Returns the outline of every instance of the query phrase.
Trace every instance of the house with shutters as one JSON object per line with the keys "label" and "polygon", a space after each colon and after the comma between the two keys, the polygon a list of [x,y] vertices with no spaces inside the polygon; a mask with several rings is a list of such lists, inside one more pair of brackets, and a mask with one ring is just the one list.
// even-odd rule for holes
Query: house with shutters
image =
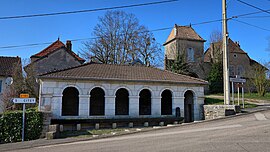
{"label": "house with shutters", "polygon": [[58,39],[58,40],[54,42],[46,48],[39,52],[31,56],[31,61],[30,65],[34,68],[37,75],[43,73],[56,70],[80,65],[84,63],[85,61],[84,59],[80,57],[72,51],[72,45],[71,41],[68,40],[65,44]]}
{"label": "house with shutters", "polygon": [[156,68],[139,65],[116,65],[102,64],[90,62],[78,66],[46,73],[38,76],[40,82],[39,111],[51,112],[52,116],[52,122],[57,123],[67,121],[76,120],[76,122],[89,120],[102,122],[106,120],[128,119],[130,121],[133,119],[144,119],[148,121],[152,119],[170,118],[183,117],[187,123],[196,120],[201,120],[203,117],[203,111],[202,106],[204,103],[204,86],[207,85],[207,81],[192,77],[178,74]]}
{"label": "house with shutters", "polygon": [[191,76],[203,79],[206,79],[208,73],[211,66],[207,63],[204,62],[204,42],[207,42],[201,36],[197,34],[195,30],[190,26],[180,26],[176,24],[175,24],[174,28],[171,31],[166,41],[163,45],[165,48],[165,54],[164,69],[168,69],[178,56],[183,56],[183,62],[187,63],[188,65],[188,70],[191,74]]}
{"label": "house with shutters", "polygon": [[0,113],[1,113],[7,108],[3,101],[3,95],[5,91],[8,91],[9,87],[13,81],[12,78],[13,73],[16,66],[21,67],[21,58],[17,57],[8,57],[0,56]]}

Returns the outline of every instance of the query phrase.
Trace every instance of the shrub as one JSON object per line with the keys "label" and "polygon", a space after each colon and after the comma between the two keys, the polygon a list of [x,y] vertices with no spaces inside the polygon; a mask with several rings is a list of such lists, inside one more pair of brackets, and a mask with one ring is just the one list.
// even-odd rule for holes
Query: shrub
{"label": "shrub", "polygon": [[[11,112],[7,112],[3,114],[0,118],[0,143],[4,143],[21,141],[22,139],[22,111],[13,111]],[[25,120],[25,141],[29,140],[38,139],[41,133],[43,124],[43,113],[32,110],[27,110],[25,114],[26,119]]]}

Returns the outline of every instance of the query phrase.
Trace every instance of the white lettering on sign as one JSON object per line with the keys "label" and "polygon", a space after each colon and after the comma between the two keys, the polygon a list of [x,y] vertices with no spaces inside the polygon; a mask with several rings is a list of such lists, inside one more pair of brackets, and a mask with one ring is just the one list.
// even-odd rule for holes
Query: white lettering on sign
{"label": "white lettering on sign", "polygon": [[246,81],[246,79],[234,78],[230,78],[231,83],[232,82],[245,83]]}
{"label": "white lettering on sign", "polygon": [[23,104],[30,103],[36,103],[36,99],[34,98],[15,98],[11,101],[13,101],[13,103],[25,103]]}

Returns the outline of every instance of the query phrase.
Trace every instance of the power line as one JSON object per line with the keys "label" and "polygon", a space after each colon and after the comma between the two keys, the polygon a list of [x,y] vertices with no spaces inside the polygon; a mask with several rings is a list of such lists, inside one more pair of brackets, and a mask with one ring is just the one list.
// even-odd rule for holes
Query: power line
{"label": "power line", "polygon": [[93,9],[81,10],[72,11],[60,12],[51,13],[35,14],[26,15],[12,16],[0,17],[0,20],[16,19],[27,18],[39,17],[50,16],[62,15],[71,14],[83,13],[90,12],[102,11],[107,10],[120,9],[125,8],[138,7],[143,6],[154,5],[166,3],[175,2],[180,0],[166,0],[164,1],[160,1],[145,3],[136,4],[130,5],[126,5],[111,7],[106,7]]}
{"label": "power line", "polygon": [[266,10],[260,8],[251,4],[245,2],[241,0],[236,0],[239,1],[241,3],[245,4],[246,5],[254,8],[266,13],[270,14],[270,12]]}
{"label": "power line", "polygon": [[[1,46],[0,49],[9,49],[14,48],[29,47],[36,46],[47,45],[52,43],[54,42],[45,42],[41,43],[35,43],[31,44],[15,45],[5,46]],[[195,26],[199,25],[212,23],[215,22],[219,22],[223,20],[219,19],[217,20],[213,20],[197,23],[192,24],[188,25],[183,25],[186,26]],[[161,31],[168,30],[172,29],[174,27],[163,27],[165,28],[161,28],[150,30],[148,31],[150,32],[157,32]],[[71,41],[81,41],[85,40],[96,39],[100,37],[93,37],[91,38],[85,38],[75,39],[71,39]]]}
{"label": "power line", "polygon": [[259,26],[255,25],[242,21],[235,19],[231,19],[234,21],[247,25],[260,29],[265,31],[269,31],[270,33],[270,29],[263,28]]}

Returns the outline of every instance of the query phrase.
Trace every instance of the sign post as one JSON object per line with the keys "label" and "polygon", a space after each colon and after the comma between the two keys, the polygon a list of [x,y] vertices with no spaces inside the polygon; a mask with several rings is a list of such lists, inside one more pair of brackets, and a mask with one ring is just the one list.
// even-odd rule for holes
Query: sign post
{"label": "sign post", "polygon": [[24,141],[24,137],[25,125],[25,104],[30,103],[36,103],[36,99],[34,98],[29,98],[29,94],[20,94],[20,98],[15,98],[11,101],[14,101],[12,102],[16,104],[17,103],[22,103],[23,105],[23,111],[22,126],[22,141]]}
{"label": "sign post", "polygon": [[238,101],[238,105],[240,105],[240,96],[239,91],[240,93],[239,89],[240,90],[239,88],[241,87],[242,91],[242,99],[243,109],[244,107],[244,83],[246,83],[246,79],[243,79],[236,75],[236,78],[230,78],[231,83],[232,81],[232,87],[231,85],[232,89],[232,99],[234,103],[234,83],[237,83],[237,91],[238,95],[237,93]]}

